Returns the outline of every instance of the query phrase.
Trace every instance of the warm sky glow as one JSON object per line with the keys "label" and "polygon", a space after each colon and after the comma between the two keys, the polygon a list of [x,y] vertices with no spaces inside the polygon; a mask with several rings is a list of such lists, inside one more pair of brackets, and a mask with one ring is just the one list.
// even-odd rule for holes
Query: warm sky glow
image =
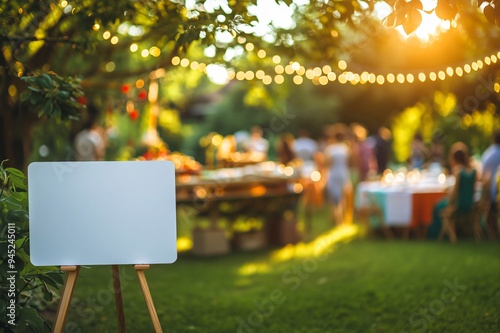
{"label": "warm sky glow", "polygon": [[422,13],[422,22],[421,24],[414,33],[420,39],[424,41],[428,41],[431,36],[437,36],[440,32],[448,30],[450,27],[449,21],[444,21],[437,17],[434,11],[432,14]]}
{"label": "warm sky glow", "polygon": [[[257,6],[249,7],[249,11],[259,17],[259,24],[255,26],[251,29],[253,33],[262,36],[266,36],[270,31],[270,24],[285,29],[293,27],[294,23],[292,17],[294,7],[304,4],[304,0],[294,0],[294,3],[289,7],[282,3],[279,4],[274,1],[262,0],[257,0]],[[423,11],[419,11],[422,15],[422,22],[418,28],[411,34],[407,36],[401,25],[396,28],[404,39],[414,36],[423,42],[429,42],[433,37],[437,36],[441,33],[450,29],[450,21],[444,21],[437,17],[435,13],[428,14]],[[211,81],[217,84],[223,84],[227,83],[228,79],[225,67],[218,65],[212,65],[210,69],[207,73]],[[393,8],[383,1],[375,2],[375,15],[381,21],[393,11]],[[244,52],[243,45],[238,51],[234,48],[230,48],[224,57],[225,61],[229,61],[236,56],[240,55]],[[437,4],[437,0],[422,0],[423,10],[430,11],[434,9]],[[234,38],[231,34],[227,33],[226,36],[219,35],[217,38],[226,42]],[[215,47],[205,49],[205,55],[211,57],[215,56]],[[225,8],[226,1],[219,2],[214,0],[213,4]],[[249,44],[243,44],[248,51]]]}

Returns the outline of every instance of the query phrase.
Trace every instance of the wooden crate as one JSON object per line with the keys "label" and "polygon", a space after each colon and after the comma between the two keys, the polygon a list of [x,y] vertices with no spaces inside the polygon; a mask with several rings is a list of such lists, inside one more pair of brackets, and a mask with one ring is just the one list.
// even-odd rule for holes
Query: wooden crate
{"label": "wooden crate", "polygon": [[215,229],[211,228],[209,229],[194,229],[192,234],[193,246],[191,252],[196,255],[207,256],[213,255],[226,254],[230,252],[230,248],[228,239],[226,237],[224,229]]}
{"label": "wooden crate", "polygon": [[265,248],[267,245],[267,239],[265,231],[261,230],[262,231],[239,232],[235,232],[233,236],[233,245],[235,249],[240,250],[255,250]]}

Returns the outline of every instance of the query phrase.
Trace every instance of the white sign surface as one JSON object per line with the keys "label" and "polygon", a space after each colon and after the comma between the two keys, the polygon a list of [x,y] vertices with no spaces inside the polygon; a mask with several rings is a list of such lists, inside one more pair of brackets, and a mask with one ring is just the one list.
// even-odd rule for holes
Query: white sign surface
{"label": "white sign surface", "polygon": [[30,239],[31,262],[36,266],[71,265],[150,264],[171,263],[177,259],[176,233],[175,169],[173,163],[166,161],[131,161],[129,162],[37,162],[29,164],[28,177]]}

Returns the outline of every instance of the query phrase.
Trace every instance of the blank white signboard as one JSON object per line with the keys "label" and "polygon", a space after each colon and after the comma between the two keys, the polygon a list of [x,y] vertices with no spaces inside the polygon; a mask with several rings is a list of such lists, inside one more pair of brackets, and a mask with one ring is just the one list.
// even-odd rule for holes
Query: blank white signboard
{"label": "blank white signboard", "polygon": [[175,170],[173,163],[166,161],[131,161],[129,162],[39,162],[31,163],[28,168],[28,185],[31,262],[37,266],[74,265],[153,264],[172,263],[177,259],[176,230]]}

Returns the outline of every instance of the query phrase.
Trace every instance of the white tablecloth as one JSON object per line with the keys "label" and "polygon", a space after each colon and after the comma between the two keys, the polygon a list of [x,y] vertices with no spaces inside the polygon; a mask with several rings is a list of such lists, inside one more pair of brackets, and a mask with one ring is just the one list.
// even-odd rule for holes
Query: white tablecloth
{"label": "white tablecloth", "polygon": [[356,201],[355,205],[358,209],[375,205],[380,207],[383,213],[384,223],[389,226],[407,226],[412,224],[414,201],[413,195],[417,193],[441,193],[446,190],[447,184],[442,185],[438,184],[431,184],[423,182],[419,184],[407,184],[396,186],[384,186],[379,182],[360,182],[356,190]]}

